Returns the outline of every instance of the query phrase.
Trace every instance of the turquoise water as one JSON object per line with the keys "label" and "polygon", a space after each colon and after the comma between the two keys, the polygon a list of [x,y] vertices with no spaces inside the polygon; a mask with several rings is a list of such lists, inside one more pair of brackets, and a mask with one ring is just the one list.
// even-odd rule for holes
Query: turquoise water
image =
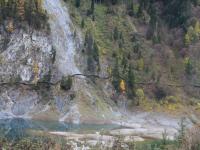
{"label": "turquoise water", "polygon": [[0,120],[0,136],[4,138],[6,138],[10,140],[19,140],[24,137],[29,136],[27,132],[26,133],[27,130],[46,131],[46,132],[51,131],[55,131],[74,132],[78,133],[89,132],[94,132],[104,130],[110,130],[119,127],[116,125],[105,125],[85,124],[73,124],[61,122],[45,121],[27,120],[19,118],[16,118],[12,119],[6,119]]}

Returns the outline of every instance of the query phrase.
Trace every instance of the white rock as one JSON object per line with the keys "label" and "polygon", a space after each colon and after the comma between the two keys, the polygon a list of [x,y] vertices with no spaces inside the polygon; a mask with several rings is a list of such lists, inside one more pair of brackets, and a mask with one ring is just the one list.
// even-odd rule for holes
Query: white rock
{"label": "white rock", "polygon": [[20,69],[20,77],[22,81],[30,81],[32,74],[32,72],[31,67],[27,66],[22,66],[21,64]]}
{"label": "white rock", "polygon": [[124,138],[124,142],[141,142],[145,140],[145,139],[138,136],[127,136]]}

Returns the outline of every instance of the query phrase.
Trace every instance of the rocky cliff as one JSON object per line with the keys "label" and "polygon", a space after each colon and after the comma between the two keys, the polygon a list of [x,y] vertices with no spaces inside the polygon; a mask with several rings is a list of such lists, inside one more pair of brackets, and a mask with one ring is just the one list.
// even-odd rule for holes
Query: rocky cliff
{"label": "rocky cliff", "polygon": [[[82,40],[81,33],[77,27],[72,22],[69,15],[68,10],[60,0],[46,0],[42,3],[50,19],[48,20],[50,29],[49,32],[41,30],[36,30],[29,26],[26,26],[26,30],[17,28],[11,33],[5,32],[2,25],[1,28],[1,36],[0,73],[1,73],[0,80],[1,81],[0,96],[1,118],[14,117],[25,117],[39,119],[66,121],[77,123],[95,120],[106,122],[112,117],[112,111],[111,106],[108,105],[109,101],[106,95],[96,87],[94,85],[91,80],[83,76],[74,76],[71,90],[67,91],[60,89],[60,83],[62,78],[76,74],[81,74],[81,70],[85,67],[84,64],[80,65],[80,60],[84,62],[84,58],[80,58],[81,45],[83,45]],[[104,94],[105,98],[101,99]]]}

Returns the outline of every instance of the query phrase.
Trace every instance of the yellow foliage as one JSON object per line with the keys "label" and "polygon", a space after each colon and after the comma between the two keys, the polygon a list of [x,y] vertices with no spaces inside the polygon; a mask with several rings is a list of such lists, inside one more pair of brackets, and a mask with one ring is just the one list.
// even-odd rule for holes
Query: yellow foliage
{"label": "yellow foliage", "polygon": [[189,26],[187,33],[188,33],[191,38],[194,34],[194,30],[193,26]]}
{"label": "yellow foliage", "polygon": [[168,105],[168,109],[173,111],[176,110],[176,105],[170,104]]}
{"label": "yellow foliage", "polygon": [[106,50],[105,49],[101,49],[102,55],[106,55]]}
{"label": "yellow foliage", "polygon": [[198,20],[195,25],[195,28],[194,29],[196,34],[199,36],[200,32],[200,25]]}
{"label": "yellow foliage", "polygon": [[186,33],[184,38],[184,42],[186,46],[190,45],[191,41],[190,37],[188,33]]}
{"label": "yellow foliage", "polygon": [[36,83],[38,82],[39,78],[39,68],[38,63],[34,63],[33,68],[34,78],[33,83],[37,84]]}
{"label": "yellow foliage", "polygon": [[133,6],[133,10],[134,14],[137,14],[139,10],[139,4],[134,4]]}
{"label": "yellow foliage", "polygon": [[126,87],[125,82],[126,81],[122,80],[120,82],[120,89],[123,94],[126,90]]}
{"label": "yellow foliage", "polygon": [[190,45],[190,43],[199,39],[200,35],[200,25],[199,21],[196,21],[195,25],[193,26],[195,27],[191,26],[189,27],[187,32],[184,37],[184,42],[186,46]]}
{"label": "yellow foliage", "polygon": [[107,67],[107,72],[110,76],[112,73],[112,68],[111,67]]}
{"label": "yellow foliage", "polygon": [[17,7],[18,13],[22,20],[24,20],[25,16],[25,6],[24,8],[25,4],[25,0],[18,0],[17,3]]}
{"label": "yellow foliage", "polygon": [[190,62],[190,58],[188,57],[187,56],[184,60],[184,64],[186,65]]}
{"label": "yellow foliage", "polygon": [[144,93],[143,89],[137,89],[136,92],[136,96],[140,99],[144,99],[145,96]]}
{"label": "yellow foliage", "polygon": [[13,22],[11,19],[8,23],[7,30],[10,34],[11,33],[14,31],[14,27]]}
{"label": "yellow foliage", "polygon": [[37,0],[36,3],[37,1],[37,6],[39,11],[42,11],[42,0]]}
{"label": "yellow foliage", "polygon": [[144,60],[142,58],[138,60],[137,63],[138,70],[141,71],[144,69]]}
{"label": "yellow foliage", "polygon": [[0,55],[0,64],[1,66],[4,62],[4,58],[3,55]]}

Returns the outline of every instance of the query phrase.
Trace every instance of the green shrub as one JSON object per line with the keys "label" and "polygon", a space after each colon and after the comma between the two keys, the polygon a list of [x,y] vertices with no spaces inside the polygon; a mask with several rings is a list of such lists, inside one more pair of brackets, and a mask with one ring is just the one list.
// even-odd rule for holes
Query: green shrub
{"label": "green shrub", "polygon": [[119,38],[119,32],[117,27],[115,27],[113,31],[113,38],[116,42]]}
{"label": "green shrub", "polygon": [[84,28],[85,26],[85,21],[86,20],[82,19],[81,24],[81,28]]}
{"label": "green shrub", "polygon": [[131,65],[129,65],[128,75],[127,80],[128,92],[128,96],[129,98],[133,98],[135,95],[135,75]]}
{"label": "green shrub", "polygon": [[192,74],[193,66],[190,58],[188,57],[186,57],[184,61],[185,67],[185,71],[187,75],[191,75]]}
{"label": "green shrub", "polygon": [[137,89],[136,92],[136,97],[140,99],[144,99],[145,96],[144,93],[143,89]]}
{"label": "green shrub", "polygon": [[165,100],[169,103],[176,103],[180,100],[175,96],[167,96]]}
{"label": "green shrub", "polygon": [[161,100],[167,96],[167,94],[164,88],[163,88],[159,86],[157,86],[154,93],[155,93],[155,96],[157,100]]}
{"label": "green shrub", "polygon": [[67,91],[71,89],[72,85],[72,77],[68,76],[69,77],[62,77],[61,84],[60,82],[60,87],[62,90],[66,90]]}
{"label": "green shrub", "polygon": [[119,86],[120,82],[121,78],[120,79],[119,65],[118,58],[116,58],[116,61],[114,66],[112,70],[112,83],[116,91],[119,92],[120,91],[119,88],[120,84]]}

